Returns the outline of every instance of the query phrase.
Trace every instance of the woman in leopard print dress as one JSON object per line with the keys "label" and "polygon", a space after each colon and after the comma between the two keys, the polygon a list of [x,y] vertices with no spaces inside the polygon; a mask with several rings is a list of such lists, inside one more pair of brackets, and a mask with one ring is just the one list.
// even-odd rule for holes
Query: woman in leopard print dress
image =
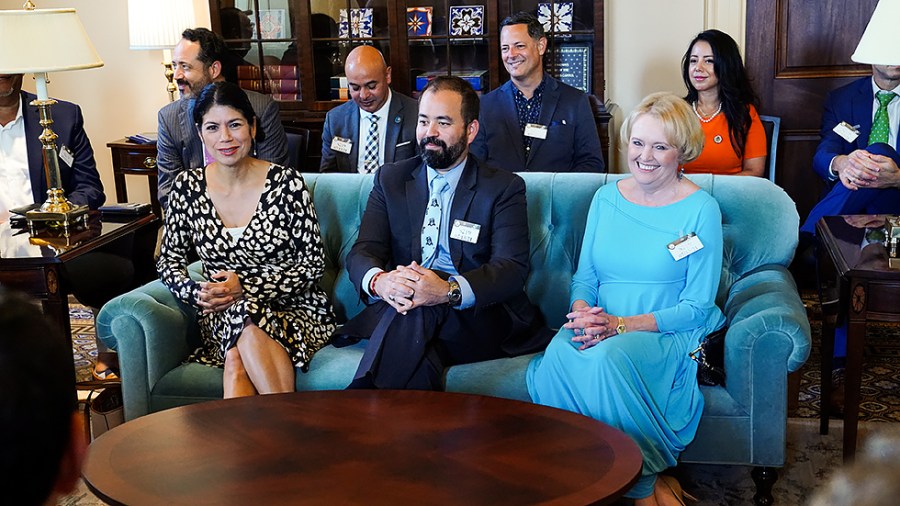
{"label": "woman in leopard print dress", "polygon": [[[176,178],[165,218],[165,227],[158,265],[161,279],[178,299],[197,308],[202,344],[189,359],[213,366],[224,366],[224,397],[294,391],[296,366],[305,371],[314,353],[327,343],[334,328],[334,316],[330,303],[318,283],[324,272],[323,249],[312,199],[301,175],[295,170],[252,158],[254,139],[261,139],[262,132],[256,128],[256,116],[244,92],[234,84],[219,82],[204,87],[194,108],[193,117],[205,146],[214,161],[206,167],[183,171]],[[200,256],[204,281],[192,281],[186,268],[188,252],[194,247]]]}

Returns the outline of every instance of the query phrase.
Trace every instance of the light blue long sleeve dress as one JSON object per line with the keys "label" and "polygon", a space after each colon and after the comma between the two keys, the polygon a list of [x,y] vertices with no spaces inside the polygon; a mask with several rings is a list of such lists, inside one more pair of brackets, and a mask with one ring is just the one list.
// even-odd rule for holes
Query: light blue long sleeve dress
{"label": "light blue long sleeve dress", "polygon": [[[677,456],[694,438],[704,403],[696,378],[697,365],[688,355],[706,335],[724,326],[725,317],[714,303],[721,273],[723,251],[721,215],[717,202],[701,189],[677,202],[661,207],[645,207],[626,201],[614,183],[598,189],[591,204],[578,265],[571,287],[571,301],[584,300],[590,305],[604,307],[610,315],[625,316],[652,313],[657,323],[659,332],[636,331],[614,336],[587,350],[579,351],[572,330],[560,329],[543,355],[534,358],[527,371],[527,387],[534,402],[584,414],[624,431],[639,445],[643,456],[642,476],[626,496],[639,499],[652,494],[657,472],[676,464]],[[668,253],[667,244],[695,231],[704,248],[677,261]]]}

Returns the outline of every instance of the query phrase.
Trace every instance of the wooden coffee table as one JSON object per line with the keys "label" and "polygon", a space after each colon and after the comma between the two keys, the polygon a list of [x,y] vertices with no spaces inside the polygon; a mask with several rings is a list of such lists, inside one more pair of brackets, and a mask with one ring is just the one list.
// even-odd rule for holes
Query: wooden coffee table
{"label": "wooden coffee table", "polygon": [[821,379],[820,433],[827,434],[831,393],[831,377],[835,330],[838,325],[847,323],[847,347],[845,383],[843,441],[843,455],[845,462],[853,459],[856,450],[860,394],[866,325],[868,321],[900,322],[900,269],[891,269],[884,245],[878,241],[878,229],[884,225],[884,216],[860,215],[824,217],[817,224],[817,235],[819,239],[819,285],[823,316]]}
{"label": "wooden coffee table", "polygon": [[643,461],[637,446],[623,433],[593,419],[562,410],[517,401],[464,394],[416,391],[356,391],[294,393],[209,402],[157,412],[131,421],[104,434],[92,444],[82,475],[87,485],[98,497],[112,504],[528,504],[606,504],[618,498],[636,482]]}

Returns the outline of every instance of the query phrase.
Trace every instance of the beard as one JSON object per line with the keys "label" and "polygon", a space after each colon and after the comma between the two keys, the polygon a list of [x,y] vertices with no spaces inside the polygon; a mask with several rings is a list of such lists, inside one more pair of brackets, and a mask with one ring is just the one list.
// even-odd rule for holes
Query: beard
{"label": "beard", "polygon": [[[457,143],[448,147],[446,143],[434,137],[424,137],[419,142],[419,147],[423,159],[428,166],[434,169],[441,170],[450,168],[459,158],[466,148],[468,144],[468,137],[466,132]],[[440,147],[440,150],[434,150],[426,149],[426,144],[432,144]]]}

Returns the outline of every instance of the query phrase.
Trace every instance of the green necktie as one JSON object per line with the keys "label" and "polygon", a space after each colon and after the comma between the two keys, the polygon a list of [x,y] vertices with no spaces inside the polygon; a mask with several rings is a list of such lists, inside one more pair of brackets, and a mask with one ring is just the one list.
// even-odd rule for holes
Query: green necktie
{"label": "green necktie", "polygon": [[869,139],[869,145],[876,143],[887,143],[889,139],[890,127],[888,113],[888,105],[897,95],[892,92],[880,91],[876,97],[879,102],[879,106],[874,117],[872,130]]}

